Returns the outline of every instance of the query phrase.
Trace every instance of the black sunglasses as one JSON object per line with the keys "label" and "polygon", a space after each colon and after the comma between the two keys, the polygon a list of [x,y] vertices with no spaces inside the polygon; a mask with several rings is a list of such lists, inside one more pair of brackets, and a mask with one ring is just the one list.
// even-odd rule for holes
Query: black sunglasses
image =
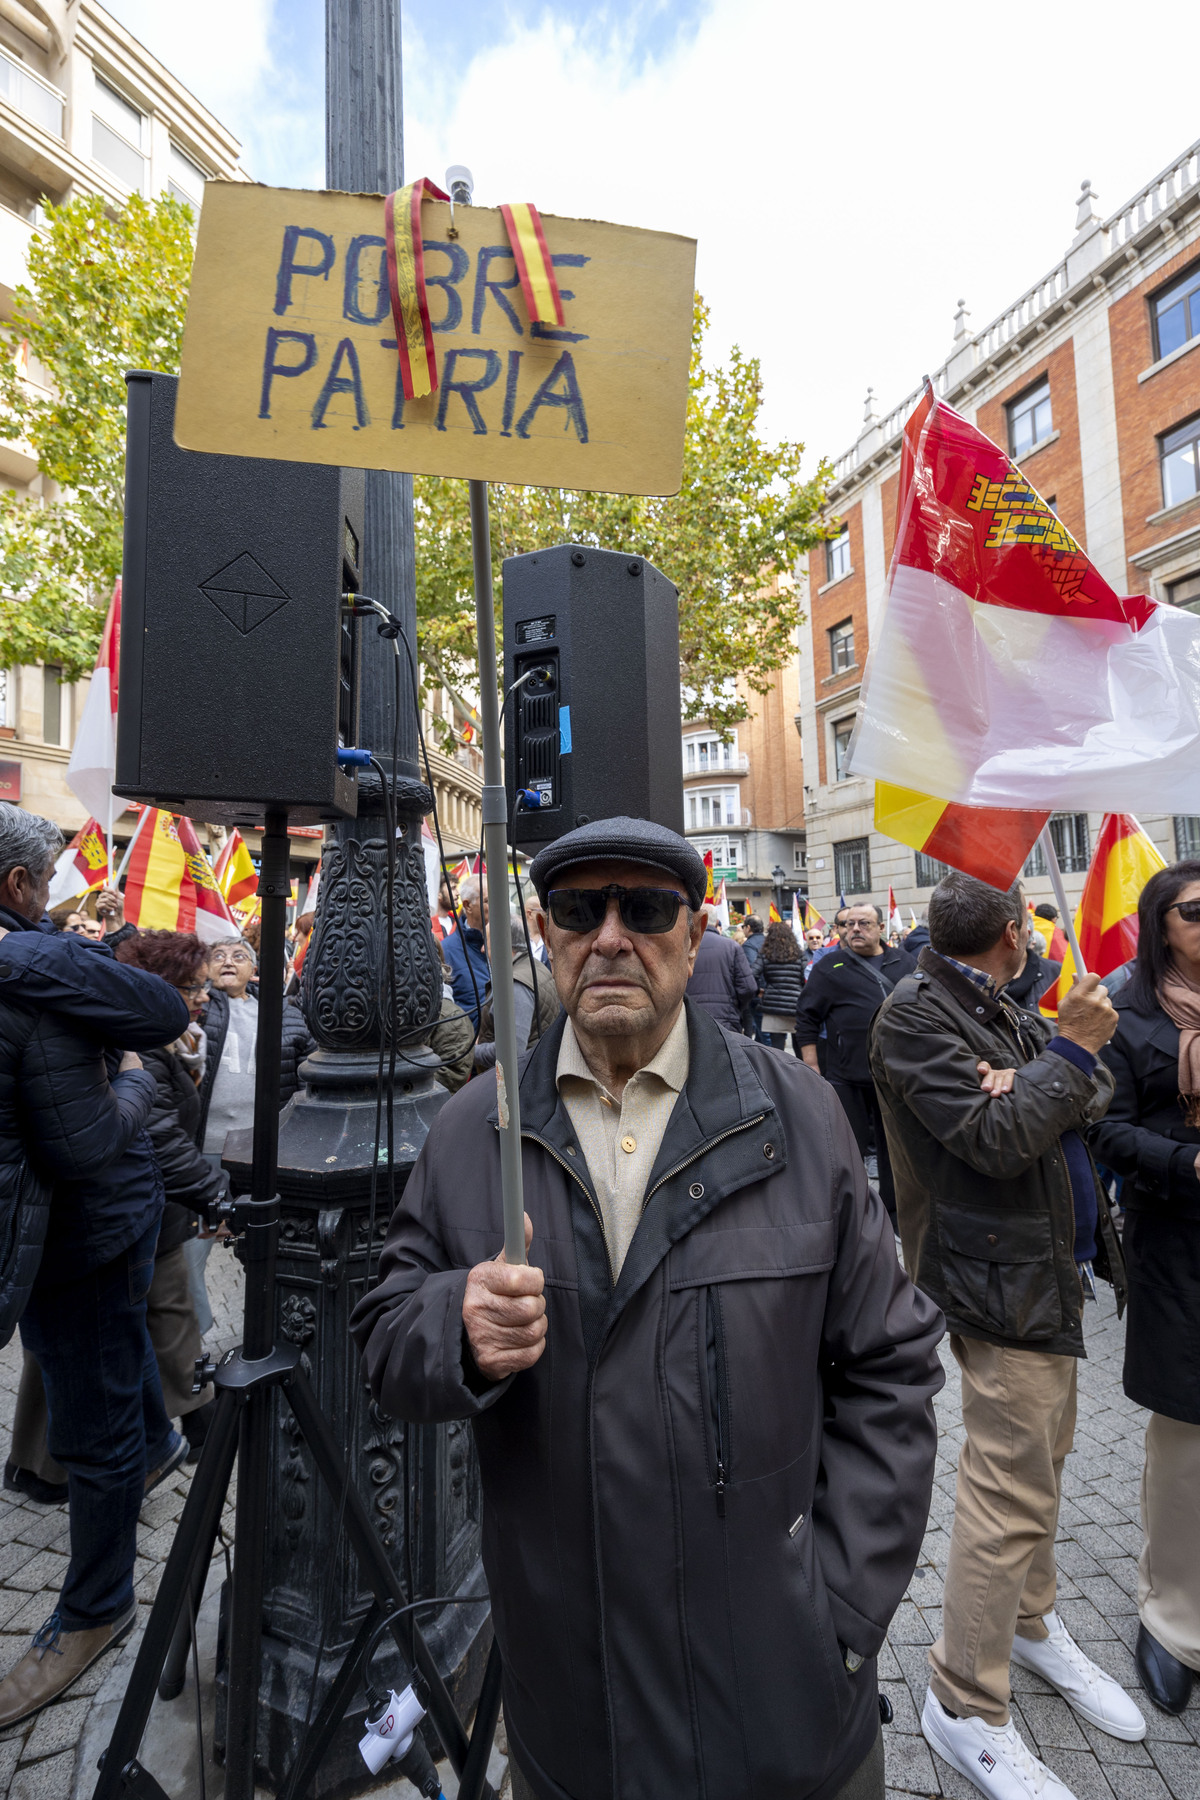
{"label": "black sunglasses", "polygon": [[1182,921],[1189,923],[1200,923],[1200,900],[1192,900],[1190,901],[1173,903],[1167,907],[1165,911],[1177,910]]}
{"label": "black sunglasses", "polygon": [[673,891],[654,888],[625,888],[617,884],[610,884],[597,889],[552,889],[547,896],[550,917],[560,929],[576,933],[587,933],[599,929],[605,918],[610,897],[617,897],[621,921],[626,930],[639,935],[653,935],[667,933],[674,927],[680,906],[688,904],[685,897]]}

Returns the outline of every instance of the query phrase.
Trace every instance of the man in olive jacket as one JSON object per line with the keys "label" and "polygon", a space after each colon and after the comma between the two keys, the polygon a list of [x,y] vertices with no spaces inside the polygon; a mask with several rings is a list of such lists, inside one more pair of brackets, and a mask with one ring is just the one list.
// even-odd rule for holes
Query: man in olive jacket
{"label": "man in olive jacket", "polygon": [[496,1256],[503,1241],[496,1083],[479,1077],[441,1110],[390,1226],[379,1282],[352,1319],[379,1405],[408,1421],[473,1420],[484,1489],[484,1560],[504,1672],[504,1705],[517,1800],[653,1800],[706,1794],[714,1800],[883,1800],[883,1767],[874,1660],[919,1553],[932,1479],[941,1315],[898,1268],[892,1234],[833,1092],[809,1069],[720,1026],[683,995],[702,929],[703,862],[684,838],[643,820],[615,819],[584,825],[541,851],[531,869],[564,1013],[531,1051],[520,1078],[525,1206],[534,1267],[510,1267]]}
{"label": "man in olive jacket", "polygon": [[1080,1132],[1102,1116],[1113,1093],[1112,1077],[1097,1055],[1116,1029],[1116,1015],[1095,975],[1082,978],[1059,1006],[1059,1034],[1006,998],[1003,988],[1023,967],[1029,923],[1019,886],[1006,893],[954,872],[936,888],[929,905],[930,946],[882,1005],[871,1030],[870,1057],[891,1152],[905,1261],[916,1283],[944,1309],[962,1379],[965,1443],[960,1456],[941,1636],[930,1652],[931,1679],[922,1719],[924,1736],[943,1758],[994,1800],[1070,1800],[1069,1790],[1031,1755],[1010,1719],[1010,1659],[1038,1672],[1091,1724],[1123,1740],[1144,1737],[1145,1721],[1125,1692],[1078,1648],[1057,1616],[1054,1550],[1063,1462],[1074,1437],[1077,1358],[1083,1355],[1081,1263],[1121,1281],[1121,1261],[1104,1194]]}

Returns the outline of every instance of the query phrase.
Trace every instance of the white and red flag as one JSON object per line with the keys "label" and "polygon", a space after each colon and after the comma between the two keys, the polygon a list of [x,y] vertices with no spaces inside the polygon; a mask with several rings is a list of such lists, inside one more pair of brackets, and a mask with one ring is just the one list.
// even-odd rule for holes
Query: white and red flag
{"label": "white and red flag", "polygon": [[124,802],[115,802],[111,791],[115,775],[115,762],[121,582],[118,577],[111,600],[94,669],[66,773],[67,784],[95,821],[101,821],[111,844],[113,813],[123,810]]}
{"label": "white and red flag", "polygon": [[886,931],[888,936],[897,935],[902,935],[904,930],[901,913],[896,901],[893,887],[889,883],[888,896],[888,915]]}
{"label": "white and red flag", "polygon": [[1141,596],[1118,596],[1006,454],[928,389],[904,429],[898,527],[883,618],[872,643],[849,766],[854,773],[972,808],[1195,811],[1200,773],[1200,617]]}

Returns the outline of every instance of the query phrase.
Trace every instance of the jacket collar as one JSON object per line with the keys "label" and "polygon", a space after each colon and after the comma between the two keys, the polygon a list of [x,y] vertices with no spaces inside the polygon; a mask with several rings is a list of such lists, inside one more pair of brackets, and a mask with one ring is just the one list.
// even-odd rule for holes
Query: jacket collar
{"label": "jacket collar", "polygon": [[0,927],[12,931],[55,933],[57,929],[51,920],[45,919],[36,922],[5,907],[0,907]]}
{"label": "jacket collar", "polygon": [[936,981],[964,1011],[989,1023],[1004,1013],[1004,1009],[998,1000],[975,985],[944,959],[928,948],[922,948],[918,958],[918,973]]}
{"label": "jacket collar", "polygon": [[[648,1183],[646,1205],[614,1288],[595,1192],[581,1150],[556,1085],[557,1061],[566,1015],[562,1014],[522,1062],[520,1078],[522,1136],[540,1141],[570,1176],[581,1315],[589,1357],[594,1357],[616,1318],[678,1240],[732,1192],[786,1166],[787,1148],[780,1120],[741,1043],[685,995],[689,1037],[689,1077],[671,1113]],[[720,1142],[720,1162],[696,1166]],[[772,1161],[764,1162],[764,1141],[772,1143]],[[498,1110],[492,1109],[487,1122],[498,1126]]]}
{"label": "jacket collar", "polygon": [[1173,1061],[1177,1060],[1179,1051],[1179,1029],[1159,1005],[1151,1016],[1135,1010],[1129,1002],[1127,990],[1122,989],[1113,998],[1113,1004],[1117,1011],[1131,1022],[1136,1020],[1145,1033],[1147,1042]]}

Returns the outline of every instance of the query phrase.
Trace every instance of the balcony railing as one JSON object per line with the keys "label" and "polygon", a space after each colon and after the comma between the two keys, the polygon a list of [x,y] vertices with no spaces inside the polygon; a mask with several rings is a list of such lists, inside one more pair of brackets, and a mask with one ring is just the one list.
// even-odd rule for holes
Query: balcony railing
{"label": "balcony railing", "polygon": [[62,94],[16,60],[0,51],[0,97],[44,129],[61,140],[64,136],[65,99]]}

